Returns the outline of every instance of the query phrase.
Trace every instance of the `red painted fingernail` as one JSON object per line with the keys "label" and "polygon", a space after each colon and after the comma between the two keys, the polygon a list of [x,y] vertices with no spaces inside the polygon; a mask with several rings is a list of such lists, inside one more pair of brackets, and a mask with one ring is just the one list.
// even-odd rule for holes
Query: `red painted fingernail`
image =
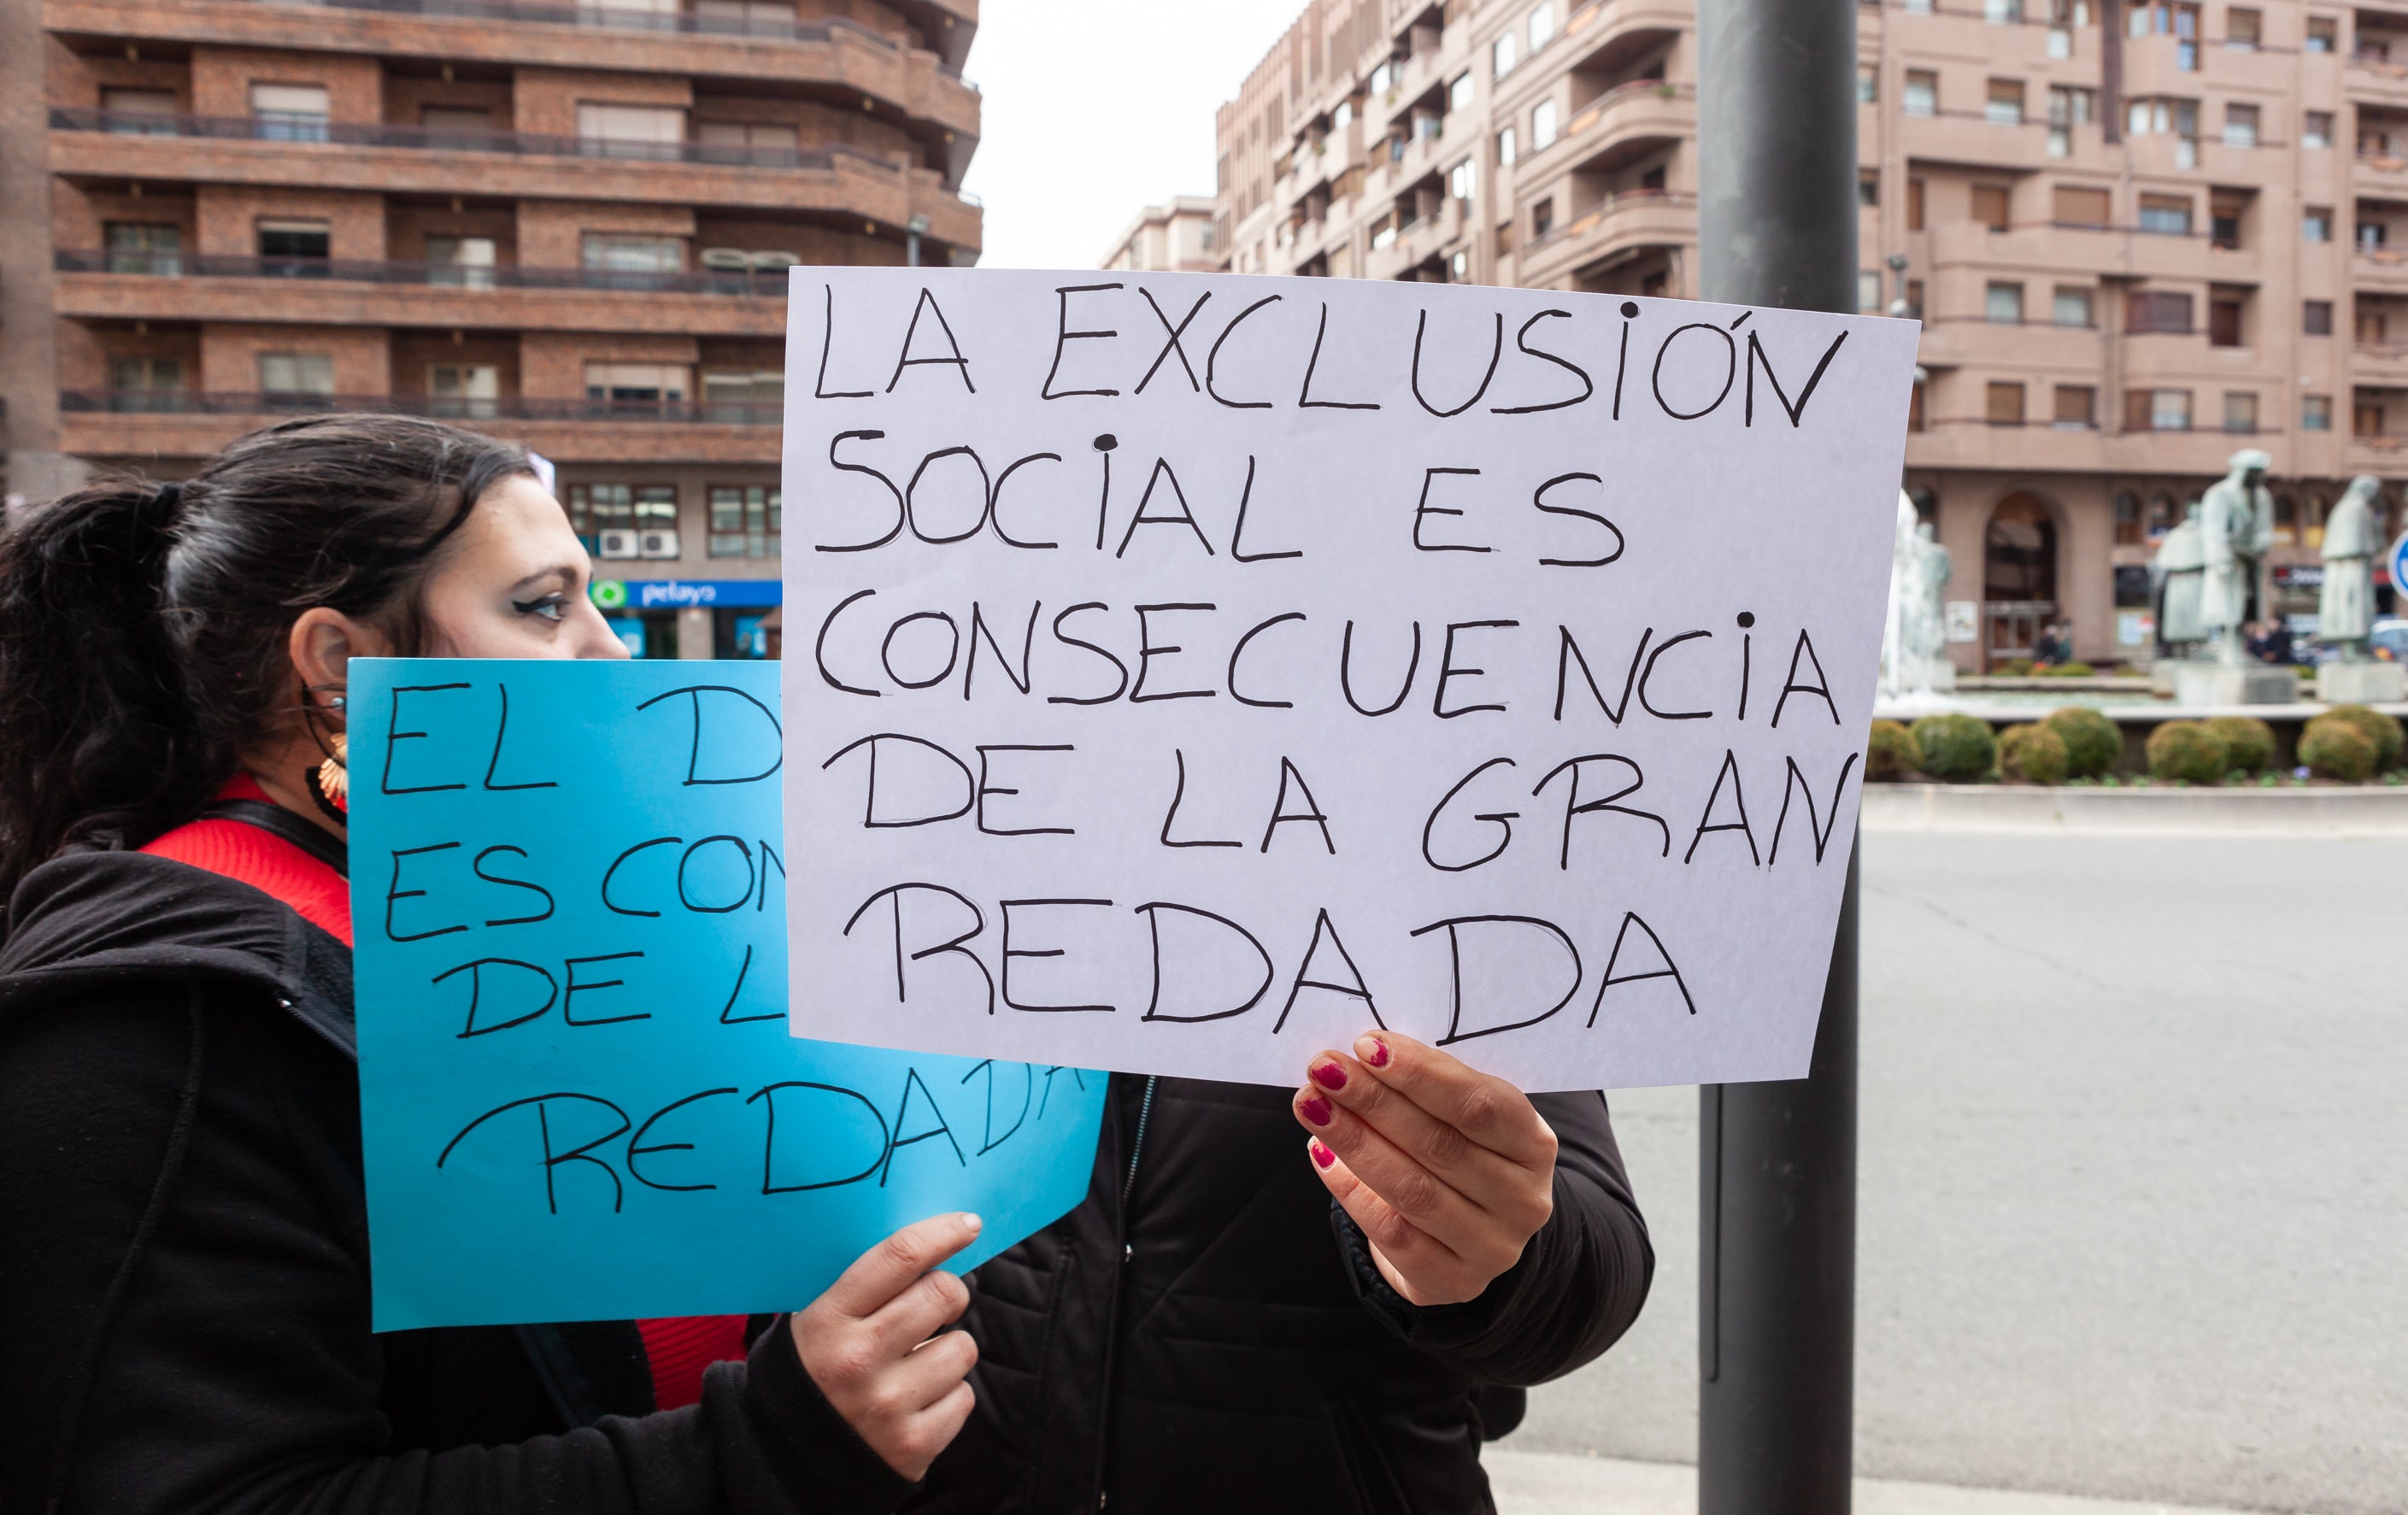
{"label": "red painted fingernail", "polygon": [[1315,1125],[1328,1125],[1332,1117],[1332,1108],[1328,1101],[1316,1095],[1304,1099],[1298,1107],[1301,1112],[1310,1122]]}
{"label": "red painted fingernail", "polygon": [[1335,1153],[1317,1139],[1309,1140],[1309,1147],[1312,1157],[1317,1167],[1325,1170],[1330,1167],[1336,1160]]}
{"label": "red painted fingernail", "polygon": [[1357,1040],[1356,1048],[1357,1055],[1372,1067],[1384,1067],[1390,1060],[1391,1052],[1385,1043],[1375,1037],[1367,1036]]}
{"label": "red painted fingernail", "polygon": [[1347,1077],[1343,1069],[1335,1063],[1312,1066],[1310,1070],[1310,1077],[1317,1083],[1329,1090],[1336,1090],[1343,1087]]}

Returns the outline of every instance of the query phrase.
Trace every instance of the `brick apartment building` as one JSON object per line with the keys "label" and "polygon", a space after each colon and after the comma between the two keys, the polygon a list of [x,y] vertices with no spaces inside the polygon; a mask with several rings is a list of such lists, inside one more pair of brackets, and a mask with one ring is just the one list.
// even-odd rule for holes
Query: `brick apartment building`
{"label": "brick apartment building", "polygon": [[39,497],[97,465],[127,463],[173,478],[242,431],[295,409],[388,408],[445,417],[522,440],[557,465],[558,491],[608,577],[630,582],[623,632],[656,656],[759,653],[759,618],[776,603],[785,266],[804,263],[974,262],[982,212],[957,189],[979,136],[980,95],[959,74],[976,25],[976,0],[9,0],[0,32],[0,339],[11,493]]}
{"label": "brick apartment building", "polygon": [[[1925,322],[1904,482],[1954,555],[1950,600],[1973,602],[1959,665],[1973,669],[2026,650],[2043,620],[2071,617],[2080,656],[2100,662],[2145,659],[2151,545],[2243,446],[2265,447],[2277,460],[2273,608],[2310,613],[2322,514],[2352,475],[2408,469],[2408,5],[2165,0],[1886,0],[1859,7],[1860,304]],[[1690,0],[1314,0],[1218,114],[1220,248],[1230,270],[1469,282],[1695,297],[1697,35]],[[2402,521],[2398,486],[2386,495],[2392,531]]]}

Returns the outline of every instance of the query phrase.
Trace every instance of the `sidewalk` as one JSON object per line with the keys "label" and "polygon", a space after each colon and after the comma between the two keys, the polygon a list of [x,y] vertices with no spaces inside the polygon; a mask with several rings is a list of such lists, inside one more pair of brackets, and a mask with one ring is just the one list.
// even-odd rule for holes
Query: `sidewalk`
{"label": "sidewalk", "polygon": [[[1483,1452],[1500,1515],[1696,1515],[1696,1470],[1691,1466],[1516,1451],[1499,1446]],[[2233,1510],[1860,1479],[1855,1488],[1856,1515],[2243,1515]]]}

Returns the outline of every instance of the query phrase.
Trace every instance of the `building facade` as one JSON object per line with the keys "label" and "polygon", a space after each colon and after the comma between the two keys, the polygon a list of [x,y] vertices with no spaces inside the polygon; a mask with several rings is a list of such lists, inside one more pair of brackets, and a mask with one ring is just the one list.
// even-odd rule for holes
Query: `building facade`
{"label": "building facade", "polygon": [[1164,205],[1147,207],[1121,236],[1099,266],[1107,270],[1134,271],[1212,272],[1223,266],[1217,249],[1217,202],[1211,196],[1178,195]]}
{"label": "building facade", "polygon": [[[2267,608],[2312,614],[2323,513],[2355,474],[2408,474],[2408,7],[2306,0],[1888,0],[1859,6],[1860,305],[1925,322],[1903,482],[1953,555],[1958,665],[1978,670],[2028,651],[2044,622],[2070,619],[2078,656],[2096,662],[2145,662],[2153,650],[2147,566],[2156,543],[2244,445],[2272,453],[2278,507]],[[1217,116],[1223,264],[1233,271],[1480,282],[1605,293],[1696,296],[1697,39],[1690,0],[1314,0]],[[2386,535],[2403,522],[2398,484],[2386,492]]]}
{"label": "building facade", "polygon": [[648,655],[760,655],[780,566],[779,450],[788,264],[904,263],[913,236],[924,263],[974,262],[982,213],[958,189],[980,133],[980,95],[959,74],[977,22],[976,0],[618,0],[598,7],[528,0],[29,0],[7,7],[1,111],[0,341],[12,493],[51,493],[93,465],[130,465],[174,478],[243,431],[297,410],[388,409],[437,416],[523,441],[556,465],[558,493],[606,578],[628,585],[607,607]]}

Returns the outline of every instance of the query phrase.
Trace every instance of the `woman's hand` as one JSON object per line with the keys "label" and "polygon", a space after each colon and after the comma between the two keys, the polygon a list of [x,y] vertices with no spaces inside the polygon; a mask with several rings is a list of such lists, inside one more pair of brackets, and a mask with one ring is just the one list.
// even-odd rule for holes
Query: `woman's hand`
{"label": "woman's hand", "polygon": [[802,1365],[829,1402],[869,1447],[901,1476],[916,1482],[964,1424],[973,1405],[973,1392],[965,1379],[979,1353],[967,1332],[935,1333],[961,1316],[969,1299],[961,1279],[933,1268],[976,1238],[982,1223],[977,1215],[954,1213],[921,1221],[890,1236],[856,1260],[824,1293],[789,1322]]}
{"label": "woman's hand", "polygon": [[1520,1090],[1412,1038],[1382,1030],[1357,1038],[1352,1056],[1329,1050],[1315,1056],[1292,1104],[1298,1120],[1313,1134],[1307,1151],[1325,1185],[1369,1240],[1376,1266],[1398,1293],[1419,1307],[1470,1301],[1519,1259],[1526,1243],[1551,1216],[1556,1136]]}

